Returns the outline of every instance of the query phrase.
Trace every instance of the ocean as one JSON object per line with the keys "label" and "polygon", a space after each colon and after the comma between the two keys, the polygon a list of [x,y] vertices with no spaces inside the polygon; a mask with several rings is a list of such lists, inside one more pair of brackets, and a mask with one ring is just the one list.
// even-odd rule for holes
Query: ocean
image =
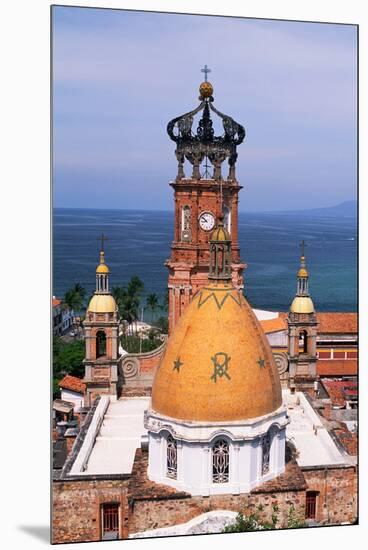
{"label": "ocean", "polygon": [[[303,238],[306,242],[306,256],[310,277],[309,288],[317,311],[357,311],[357,230],[356,219],[352,217],[334,217],[285,213],[239,213],[239,239],[242,259],[248,266],[245,272],[245,294],[252,307],[277,311],[287,311],[293,298],[296,287],[296,274],[299,264],[300,249],[299,244]],[[144,283],[143,307],[147,294],[156,293],[163,301],[167,286],[167,270],[163,264],[170,255],[170,246],[173,235],[173,212],[162,211],[69,209],[54,208],[53,217],[53,295],[60,297],[77,282],[86,288],[89,296],[95,289],[95,269],[98,262],[99,238],[102,232],[109,238],[105,246],[107,262],[110,268],[110,287],[126,285],[132,275],[138,275]]]}

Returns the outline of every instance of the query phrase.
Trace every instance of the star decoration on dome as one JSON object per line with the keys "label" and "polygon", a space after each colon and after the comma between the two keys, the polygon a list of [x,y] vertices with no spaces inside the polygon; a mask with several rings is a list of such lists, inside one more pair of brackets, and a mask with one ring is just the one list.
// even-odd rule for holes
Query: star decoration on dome
{"label": "star decoration on dome", "polygon": [[229,362],[231,358],[227,353],[219,352],[214,355],[211,359],[214,365],[214,372],[210,379],[217,383],[217,377],[222,378],[220,377],[226,376],[229,380],[231,379],[227,371],[229,367]]}
{"label": "star decoration on dome", "polygon": [[176,371],[180,372],[180,367],[184,364],[181,360],[180,362],[180,356],[174,361],[173,366],[173,370],[178,370]]}
{"label": "star decoration on dome", "polygon": [[257,364],[258,364],[260,368],[264,368],[265,366],[265,359],[260,357],[259,358],[257,362]]}

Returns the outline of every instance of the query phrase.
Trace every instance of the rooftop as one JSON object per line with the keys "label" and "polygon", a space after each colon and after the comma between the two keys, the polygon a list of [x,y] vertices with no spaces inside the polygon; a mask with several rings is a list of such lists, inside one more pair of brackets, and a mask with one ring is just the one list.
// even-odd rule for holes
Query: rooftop
{"label": "rooftop", "polygon": [[[136,450],[141,447],[141,437],[147,433],[143,425],[144,417],[144,412],[148,407],[150,397],[137,397],[123,398],[117,401],[110,401],[108,397],[103,396],[95,412],[95,416],[98,421],[94,423],[93,419],[86,436],[85,443],[82,447],[75,463],[70,473],[91,475],[98,474],[131,474]],[[83,471],[77,471],[77,460],[80,465],[85,465]]]}
{"label": "rooftop", "polygon": [[[347,333],[352,334],[357,333],[358,329],[357,322],[357,313],[351,312],[317,312],[318,330],[319,334],[326,334]],[[267,312],[259,310],[253,310],[260,321],[263,329],[266,333],[270,333],[287,329],[287,313],[281,312]]]}
{"label": "rooftop", "polygon": [[301,392],[292,395],[289,390],[283,390],[283,402],[287,406],[290,423],[286,429],[286,436],[295,446],[298,453],[296,458],[297,462],[300,467],[343,465],[349,462],[349,457],[344,453],[339,450],[324,424],[321,418],[311,405],[305,395]]}
{"label": "rooftop", "polygon": [[67,389],[78,393],[84,394],[86,387],[85,383],[83,383],[82,379],[79,378],[68,374],[58,383],[59,387],[63,389]]}

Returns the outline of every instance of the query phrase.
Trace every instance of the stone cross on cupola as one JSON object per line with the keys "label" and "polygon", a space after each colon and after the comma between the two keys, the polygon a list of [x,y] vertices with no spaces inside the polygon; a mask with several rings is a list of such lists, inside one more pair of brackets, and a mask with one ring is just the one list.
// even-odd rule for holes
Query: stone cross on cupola
{"label": "stone cross on cupola", "polygon": [[300,263],[300,267],[297,274],[297,296],[309,296],[308,291],[308,284],[309,274],[306,265],[305,250],[306,244],[303,239],[300,244],[301,252]]}
{"label": "stone cross on cupola", "polygon": [[96,293],[109,293],[109,269],[105,262],[105,256],[104,245],[108,238],[102,232],[101,236],[96,240],[101,241],[101,246],[99,254],[100,259],[99,264],[96,269]]}

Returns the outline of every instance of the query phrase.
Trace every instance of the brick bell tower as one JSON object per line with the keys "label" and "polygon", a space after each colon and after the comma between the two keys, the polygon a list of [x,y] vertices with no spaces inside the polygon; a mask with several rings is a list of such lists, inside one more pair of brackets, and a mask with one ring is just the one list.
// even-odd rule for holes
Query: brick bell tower
{"label": "brick bell tower", "polygon": [[317,355],[316,344],[318,323],[314,306],[312,299],[310,298],[308,286],[309,274],[306,265],[306,260],[304,252],[305,244],[303,240],[301,244],[302,252],[300,260],[300,267],[297,273],[297,291],[290,308],[287,320],[288,330],[288,349],[289,371],[289,385],[291,388],[306,389],[312,388],[317,376]]}
{"label": "brick bell tower", "polygon": [[[231,263],[232,280],[235,287],[240,289],[244,287],[243,274],[246,264],[241,262],[238,238],[238,194],[241,188],[236,178],[235,167],[237,156],[237,146],[243,142],[245,135],[245,129],[230,117],[217,110],[214,105],[213,90],[211,83],[207,81],[207,73],[211,71],[206,67],[201,71],[205,73],[205,80],[199,87],[200,103],[195,109],[170,121],[167,127],[168,136],[177,144],[175,152],[178,163],[178,172],[176,178],[170,184],[174,191],[175,212],[174,231],[174,239],[171,246],[171,256],[165,263],[169,271],[168,283],[169,303],[168,319],[170,333],[194,294],[203,286],[207,284],[210,258],[209,239],[218,218],[223,214],[225,227],[231,235],[232,242]],[[215,135],[211,113],[215,114],[222,125],[222,135]],[[228,158],[229,171],[224,179],[222,172],[222,163]],[[191,165],[191,174],[187,176],[184,171],[185,160]],[[194,132],[192,128],[196,114],[199,118],[197,128]]]}
{"label": "brick bell tower", "polygon": [[96,396],[103,394],[109,394],[112,399],[116,399],[118,394],[119,325],[120,320],[117,305],[109,290],[109,268],[105,262],[104,245],[106,238],[102,233],[101,241],[100,260],[96,270],[96,290],[89,303],[84,323],[85,337],[85,374],[84,381],[86,385],[86,405],[91,407]]}

